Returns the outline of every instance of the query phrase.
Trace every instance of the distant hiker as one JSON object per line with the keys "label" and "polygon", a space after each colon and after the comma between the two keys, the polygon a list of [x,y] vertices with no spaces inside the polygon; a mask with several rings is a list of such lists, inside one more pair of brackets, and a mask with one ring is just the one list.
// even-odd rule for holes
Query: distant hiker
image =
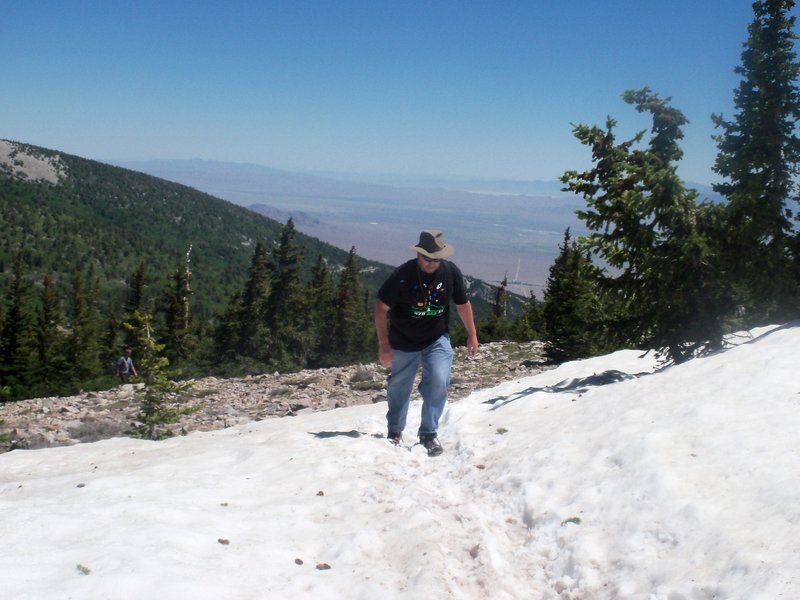
{"label": "distant hiker", "polygon": [[136,369],[131,356],[131,348],[126,348],[123,355],[118,360],[116,366],[116,375],[120,378],[121,383],[126,384],[129,382],[129,378],[131,374],[134,376],[138,376]]}
{"label": "distant hiker", "polygon": [[471,355],[476,354],[479,346],[471,303],[467,297],[462,273],[455,264],[442,259],[453,255],[454,247],[445,242],[442,232],[437,230],[425,230],[420,233],[418,244],[409,248],[417,253],[415,258],[398,267],[379,289],[374,315],[381,364],[390,371],[387,393],[388,399],[387,423],[389,440],[396,444],[400,443],[405,425],[414,381],[418,367],[422,362],[422,378],[418,388],[423,400],[420,427],[418,431],[419,440],[431,456],[440,455],[443,450],[437,436],[439,420],[446,406],[453,354],[449,336],[450,301],[454,302],[459,316],[467,330],[467,349]]}

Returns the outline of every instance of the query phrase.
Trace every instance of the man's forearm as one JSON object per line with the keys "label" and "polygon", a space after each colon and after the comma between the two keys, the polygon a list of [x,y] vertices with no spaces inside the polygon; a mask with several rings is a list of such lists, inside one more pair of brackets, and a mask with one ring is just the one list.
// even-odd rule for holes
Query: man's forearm
{"label": "man's forearm", "polygon": [[374,321],[378,342],[380,347],[388,347],[389,343],[388,334],[388,315],[389,307],[378,300],[375,305],[374,316]]}
{"label": "man's forearm", "polygon": [[456,305],[457,312],[466,329],[468,335],[473,336],[477,334],[471,302],[468,301],[464,304],[460,305]]}

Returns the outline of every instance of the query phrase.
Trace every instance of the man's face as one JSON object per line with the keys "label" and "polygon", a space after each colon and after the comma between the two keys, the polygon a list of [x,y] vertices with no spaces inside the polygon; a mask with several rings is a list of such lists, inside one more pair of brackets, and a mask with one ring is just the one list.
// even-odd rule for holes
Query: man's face
{"label": "man's face", "polygon": [[419,253],[418,252],[417,257],[418,265],[420,270],[427,274],[432,274],[439,268],[440,264],[440,259],[433,259],[429,258]]}

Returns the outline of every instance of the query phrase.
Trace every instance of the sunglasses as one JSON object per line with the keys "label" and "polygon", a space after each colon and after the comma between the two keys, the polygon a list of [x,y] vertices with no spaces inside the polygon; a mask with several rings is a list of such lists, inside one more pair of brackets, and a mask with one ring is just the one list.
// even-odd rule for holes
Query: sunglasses
{"label": "sunglasses", "polygon": [[442,260],[440,259],[436,259],[428,257],[424,255],[420,254],[425,262],[430,263],[438,263]]}

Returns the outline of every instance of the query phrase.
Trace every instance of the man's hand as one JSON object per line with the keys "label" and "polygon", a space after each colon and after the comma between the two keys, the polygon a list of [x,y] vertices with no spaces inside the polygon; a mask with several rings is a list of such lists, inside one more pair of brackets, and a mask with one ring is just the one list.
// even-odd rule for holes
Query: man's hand
{"label": "man's hand", "polygon": [[470,356],[476,355],[478,351],[479,345],[473,314],[471,303],[468,300],[464,305],[455,305],[460,318],[464,324],[468,334],[466,346]]}
{"label": "man's hand", "polygon": [[387,345],[388,346],[379,346],[379,359],[380,363],[383,367],[387,369],[391,369],[392,363],[392,351],[391,347]]}
{"label": "man's hand", "polygon": [[478,353],[479,345],[478,339],[476,334],[474,335],[469,335],[466,344],[467,350],[470,356],[474,356]]}

